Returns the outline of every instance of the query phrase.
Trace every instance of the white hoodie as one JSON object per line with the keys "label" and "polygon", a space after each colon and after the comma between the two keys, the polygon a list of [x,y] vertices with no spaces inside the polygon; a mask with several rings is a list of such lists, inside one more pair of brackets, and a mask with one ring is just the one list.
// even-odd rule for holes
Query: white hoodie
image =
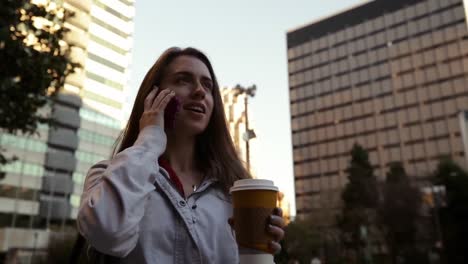
{"label": "white hoodie", "polygon": [[172,184],[166,171],[158,165],[157,161],[166,148],[166,135],[160,126],[148,126],[142,130],[134,145],[116,155],[112,160],[100,162],[91,167],[86,178],[77,220],[79,231],[95,249],[103,253],[122,258],[121,263],[155,264],[217,263],[227,264],[238,263],[238,249],[231,228],[228,223],[228,218],[232,216],[232,206],[229,196],[222,189],[216,179],[206,179],[195,192],[185,200]]}

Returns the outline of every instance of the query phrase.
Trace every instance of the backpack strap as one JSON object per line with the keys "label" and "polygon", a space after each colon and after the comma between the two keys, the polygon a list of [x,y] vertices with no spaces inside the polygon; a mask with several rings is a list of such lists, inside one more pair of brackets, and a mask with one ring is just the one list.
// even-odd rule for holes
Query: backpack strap
{"label": "backpack strap", "polygon": [[[73,247],[68,263],[71,264],[89,263],[94,264],[115,264],[120,263],[120,258],[111,256],[98,251],[86,242],[86,238],[78,232],[77,238]],[[84,258],[84,263],[83,261]]]}
{"label": "backpack strap", "polygon": [[77,239],[76,239],[69,258],[69,263],[72,264],[78,264],[82,253],[85,249],[86,239],[78,231]]}

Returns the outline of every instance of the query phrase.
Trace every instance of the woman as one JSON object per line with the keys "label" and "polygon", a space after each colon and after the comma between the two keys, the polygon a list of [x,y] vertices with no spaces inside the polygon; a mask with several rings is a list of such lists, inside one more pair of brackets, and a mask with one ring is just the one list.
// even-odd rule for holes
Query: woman
{"label": "woman", "polygon": [[[228,220],[233,214],[228,190],[236,180],[250,177],[237,156],[227,128],[218,84],[210,62],[204,54],[193,48],[181,49],[172,47],[160,57],[146,75],[141,85],[128,123],[122,135],[120,144],[111,160],[100,162],[91,167],[86,179],[77,221],[80,232],[94,248],[103,253],[121,258],[121,263],[238,263],[238,250]],[[279,242],[283,236],[281,210],[277,209],[265,227],[272,237],[269,247],[272,253],[280,251]],[[180,107],[174,116],[164,118],[164,111],[169,102],[176,97]]]}

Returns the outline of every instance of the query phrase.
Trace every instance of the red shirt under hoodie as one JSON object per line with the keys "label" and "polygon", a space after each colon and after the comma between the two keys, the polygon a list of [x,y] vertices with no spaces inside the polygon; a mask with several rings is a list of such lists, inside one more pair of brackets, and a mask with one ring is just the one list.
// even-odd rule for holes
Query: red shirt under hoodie
{"label": "red shirt under hoodie", "polygon": [[170,179],[182,196],[183,197],[185,198],[185,194],[182,183],[180,180],[180,179],[172,168],[169,162],[165,159],[161,157],[158,160],[160,166],[166,170],[169,173]]}

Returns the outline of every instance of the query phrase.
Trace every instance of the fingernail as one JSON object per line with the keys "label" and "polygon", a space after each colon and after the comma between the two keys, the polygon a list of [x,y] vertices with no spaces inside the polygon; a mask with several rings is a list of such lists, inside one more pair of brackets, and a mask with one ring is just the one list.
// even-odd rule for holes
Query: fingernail
{"label": "fingernail", "polygon": [[273,241],[269,241],[268,244],[268,248],[270,251],[270,252],[274,254],[275,252],[274,248],[274,244]]}

